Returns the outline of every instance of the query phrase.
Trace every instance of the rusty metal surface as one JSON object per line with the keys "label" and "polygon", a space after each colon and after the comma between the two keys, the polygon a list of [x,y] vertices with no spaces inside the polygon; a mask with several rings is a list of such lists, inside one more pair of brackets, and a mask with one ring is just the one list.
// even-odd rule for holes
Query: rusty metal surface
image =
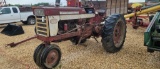
{"label": "rusty metal surface", "polygon": [[14,47],[20,44],[33,39],[37,37],[36,35],[34,36],[29,38],[15,43],[13,42],[6,45],[7,46]]}
{"label": "rusty metal surface", "polygon": [[61,58],[57,55],[59,54],[57,50],[53,49],[55,50],[51,50],[48,54],[46,58],[46,59],[45,63],[46,61],[45,65],[51,68],[51,67],[57,63],[58,59],[59,58]]}
{"label": "rusty metal surface", "polygon": [[[46,37],[38,35],[37,34],[37,38],[45,42],[49,42],[53,41],[51,42],[57,41],[64,40],[68,38],[75,37],[73,36],[77,36],[81,37],[86,38],[91,36],[94,28],[93,24],[86,24],[81,27],[77,29],[79,30],[76,32],[69,32],[62,34],[50,37]],[[97,33],[99,32],[99,28],[96,29],[98,30]],[[82,27],[83,27],[83,28],[82,29]]]}
{"label": "rusty metal surface", "polygon": [[50,37],[46,37],[38,35],[37,34],[37,39],[41,40],[45,42],[51,42],[52,40],[52,42],[60,40],[64,40],[64,39],[76,36],[80,36],[81,35],[80,31],[75,32],[67,33],[55,36]]}
{"label": "rusty metal surface", "polygon": [[[36,9],[43,9],[44,11],[45,16],[58,15],[60,15],[60,12],[74,12],[72,11],[76,12],[75,11],[79,12],[79,14],[85,14],[85,10],[83,8],[75,7],[35,7],[34,6],[33,11]],[[35,12],[34,13],[35,15]]]}
{"label": "rusty metal surface", "polygon": [[114,43],[116,47],[120,47],[120,46],[122,43],[124,36],[122,35],[125,35],[124,30],[125,30],[125,26],[123,22],[119,21],[120,22],[117,22],[116,26],[115,24],[113,35]]}

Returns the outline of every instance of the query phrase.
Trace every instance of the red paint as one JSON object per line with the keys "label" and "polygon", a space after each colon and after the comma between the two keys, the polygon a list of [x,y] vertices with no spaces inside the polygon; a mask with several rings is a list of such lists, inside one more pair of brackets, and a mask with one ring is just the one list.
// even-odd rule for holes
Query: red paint
{"label": "red paint", "polygon": [[14,43],[10,43],[6,45],[8,46],[14,47],[20,44],[30,40],[36,38],[38,36],[34,36],[29,38],[16,43],[12,42]]}
{"label": "red paint", "polygon": [[70,7],[79,7],[80,5],[80,4],[79,0],[67,0],[67,6]]}
{"label": "red paint", "polygon": [[[33,8],[33,12],[34,10],[35,9],[44,9],[45,16],[58,15],[60,15],[60,12],[63,12],[61,11],[65,12],[78,11],[80,15],[81,14],[85,14],[86,13],[84,9],[85,8],[73,7],[37,7]],[[35,15],[35,12],[34,13]]]}
{"label": "red paint", "polygon": [[143,19],[141,20],[146,19],[149,19],[149,15],[145,16],[141,16],[136,14],[137,11],[141,11],[141,7],[138,7],[134,9],[134,11],[135,15],[130,19],[125,21],[130,22],[132,22],[132,25],[134,29],[137,29],[140,25],[142,27],[146,27],[150,24],[148,23],[144,23],[143,21],[139,21],[141,22],[137,23],[138,18],[139,19]]}
{"label": "red paint", "polygon": [[51,42],[52,42],[60,40],[64,40],[64,39],[76,36],[80,36],[81,35],[81,31],[80,30],[76,32],[67,33],[54,36],[49,37],[45,37],[43,36],[37,35],[37,39],[41,40],[48,43]]}
{"label": "red paint", "polygon": [[89,22],[90,24],[95,23],[97,24],[102,22],[103,20],[103,16],[101,16],[97,14],[97,15],[94,16],[96,17],[91,18]]}
{"label": "red paint", "polygon": [[66,24],[64,24],[64,31],[67,31],[68,29],[68,25]]}

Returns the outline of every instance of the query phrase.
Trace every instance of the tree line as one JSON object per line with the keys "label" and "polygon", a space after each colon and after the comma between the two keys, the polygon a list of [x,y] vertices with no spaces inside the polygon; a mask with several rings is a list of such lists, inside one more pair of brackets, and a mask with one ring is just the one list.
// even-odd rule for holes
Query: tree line
{"label": "tree line", "polygon": [[[27,6],[51,6],[49,5],[51,4],[47,3],[41,2],[43,3],[31,4],[27,4]],[[18,7],[22,6],[26,6],[25,5],[17,4],[7,4],[10,6],[20,6]]]}

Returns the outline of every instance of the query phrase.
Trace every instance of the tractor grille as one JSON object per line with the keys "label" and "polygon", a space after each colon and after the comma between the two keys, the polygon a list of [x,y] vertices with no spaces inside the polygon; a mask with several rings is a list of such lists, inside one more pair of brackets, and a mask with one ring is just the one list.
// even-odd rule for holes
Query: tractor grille
{"label": "tractor grille", "polygon": [[45,37],[49,36],[49,29],[48,22],[48,18],[44,16],[36,16],[36,32],[38,35],[45,36]]}

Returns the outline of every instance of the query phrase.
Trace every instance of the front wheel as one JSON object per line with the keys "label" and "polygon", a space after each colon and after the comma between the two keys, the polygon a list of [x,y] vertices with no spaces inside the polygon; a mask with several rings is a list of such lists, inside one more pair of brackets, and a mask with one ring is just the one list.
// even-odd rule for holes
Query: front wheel
{"label": "front wheel", "polygon": [[109,16],[105,21],[105,23],[102,30],[102,38],[101,42],[102,40],[102,45],[107,52],[114,53],[120,51],[120,50],[122,47],[124,43],[126,35],[126,22],[124,16],[120,14],[116,14]]}
{"label": "front wheel", "polygon": [[58,65],[61,58],[61,51],[59,47],[57,45],[53,44],[52,45],[46,46],[42,52],[40,57],[41,59],[41,66],[39,66],[43,69],[51,69],[57,66]]}
{"label": "front wheel", "polygon": [[45,45],[46,44],[41,44],[35,49],[33,57],[34,58],[34,62],[39,66],[41,66],[41,61],[40,57],[42,53],[43,49],[44,51]]}

